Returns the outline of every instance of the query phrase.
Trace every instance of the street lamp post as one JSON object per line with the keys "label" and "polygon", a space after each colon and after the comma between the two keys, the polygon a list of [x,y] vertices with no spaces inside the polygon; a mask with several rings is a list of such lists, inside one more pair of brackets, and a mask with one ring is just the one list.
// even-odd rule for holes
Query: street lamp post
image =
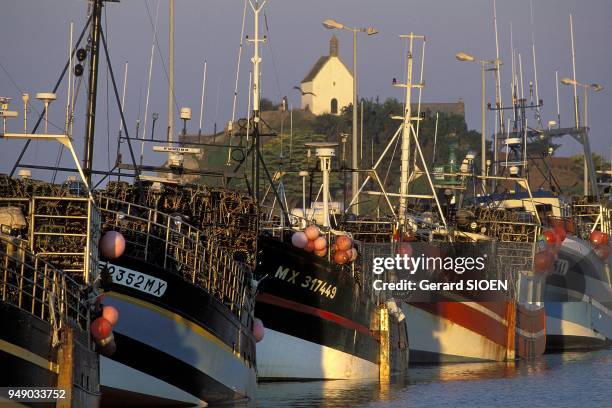
{"label": "street lamp post", "polygon": [[486,173],[486,100],[486,80],[485,76],[486,72],[486,67],[489,65],[494,65],[493,69],[497,70],[501,64],[501,60],[498,59],[494,60],[483,60],[477,59],[473,56],[462,52],[456,54],[457,60],[464,62],[478,62],[481,66],[482,93],[481,98],[481,113],[482,117],[481,128],[481,169],[483,194],[485,193],[486,179],[485,181]]}
{"label": "street lamp post", "polygon": [[[595,92],[600,92],[605,88],[601,85],[596,83],[590,84],[584,84],[567,77],[560,80],[563,85],[573,86],[575,90],[578,87],[582,87],[584,92],[583,113],[583,127],[585,128],[585,132],[588,131],[588,91],[591,90]],[[584,195],[588,195],[589,191],[588,161],[585,152],[584,164],[583,189]],[[576,128],[579,129],[581,126],[579,114],[579,102],[575,91],[574,103]]]}
{"label": "street lamp post", "polygon": [[[327,19],[321,24],[328,29],[343,29],[353,33],[353,65],[352,69],[353,83],[353,97],[352,120],[352,159],[351,166],[353,171],[352,174],[352,197],[357,196],[359,189],[359,174],[357,171],[359,167],[358,162],[358,143],[357,120],[357,33],[364,32],[370,36],[378,33],[378,30],[372,27],[364,28],[354,28],[346,26],[332,19]],[[353,207],[355,215],[359,215],[359,204],[357,199]]]}

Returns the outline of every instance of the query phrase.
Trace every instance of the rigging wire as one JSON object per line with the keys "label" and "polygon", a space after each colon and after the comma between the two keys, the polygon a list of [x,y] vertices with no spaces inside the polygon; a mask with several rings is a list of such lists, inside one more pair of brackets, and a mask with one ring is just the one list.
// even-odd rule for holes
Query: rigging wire
{"label": "rigging wire", "polygon": [[267,39],[266,43],[267,43],[269,49],[272,62],[273,70],[275,77],[275,81],[277,88],[277,95],[279,102],[282,98],[282,94],[279,77],[278,71],[274,55],[273,50],[270,39],[271,35],[270,34],[268,21],[266,12],[264,10],[264,21],[267,35]]}
{"label": "rigging wire", "polygon": [[[158,0],[156,4],[155,22],[153,28],[153,32],[150,57],[148,70],[147,89],[145,101],[145,109],[143,123],[143,131],[141,144],[140,161],[141,166],[142,164],[144,153],[144,141],[146,138],[148,113],[151,82],[154,54],[158,24],[159,10],[159,0]],[[153,138],[154,134],[150,136]],[[139,116],[140,118],[140,111]]]}

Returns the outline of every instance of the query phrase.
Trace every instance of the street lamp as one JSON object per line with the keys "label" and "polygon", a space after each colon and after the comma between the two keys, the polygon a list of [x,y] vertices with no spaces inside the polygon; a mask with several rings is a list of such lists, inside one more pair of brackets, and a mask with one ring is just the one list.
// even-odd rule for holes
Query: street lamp
{"label": "street lamp", "polygon": [[[601,85],[596,83],[590,84],[584,84],[570,78],[565,77],[560,81],[562,84],[574,87],[574,95],[576,129],[580,129],[579,106],[578,99],[575,88],[580,87],[584,90],[583,122],[584,129],[588,128],[588,91],[591,90],[595,92],[600,92],[605,88]],[[587,156],[585,152],[584,165],[584,176],[583,180],[584,186],[584,195],[588,195],[588,187],[589,181]]]}
{"label": "street lamp", "polygon": [[[322,23],[325,28],[332,29],[346,30],[353,33],[353,67],[352,71],[353,81],[353,109],[352,128],[352,160],[351,165],[353,170],[352,177],[352,197],[355,198],[357,196],[359,189],[358,156],[357,116],[357,33],[363,32],[370,36],[379,32],[375,27],[359,28],[355,28],[346,26],[332,19],[325,19]],[[359,207],[358,202],[354,206],[354,211],[357,216],[359,213]]]}
{"label": "street lamp", "polygon": [[[482,182],[484,195],[486,182],[485,179],[487,171],[486,170],[486,101],[485,103],[486,95],[486,91],[485,74],[487,65],[494,65],[497,71],[502,63],[501,60],[497,59],[493,60],[482,60],[463,52],[456,53],[456,59],[462,62],[477,62],[481,64],[482,70],[482,105],[481,142],[481,174],[483,178]],[[496,149],[497,145],[493,148]]]}
{"label": "street lamp", "polygon": [[[588,90],[591,90],[595,92],[601,92],[605,88],[601,85],[596,83],[588,84],[584,84],[574,80],[570,78],[564,77],[560,82],[565,85],[577,87],[580,87],[584,89],[584,104],[583,113],[584,127],[588,126],[587,116],[588,100]],[[577,102],[575,107],[576,111],[576,127],[580,127],[579,119],[578,114],[578,106]]]}

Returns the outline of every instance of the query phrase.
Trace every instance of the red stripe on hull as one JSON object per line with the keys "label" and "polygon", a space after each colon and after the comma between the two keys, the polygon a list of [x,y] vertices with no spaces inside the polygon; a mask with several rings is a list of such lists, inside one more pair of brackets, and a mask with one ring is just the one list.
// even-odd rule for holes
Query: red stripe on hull
{"label": "red stripe on hull", "polygon": [[358,331],[369,336],[374,337],[372,332],[366,327],[342,316],[317,308],[289,300],[265,293],[257,294],[257,301],[285,308],[299,312],[319,317],[332,322],[349,329]]}
{"label": "red stripe on hull", "polygon": [[[439,316],[462,326],[504,347],[508,346],[508,330],[507,326],[482,312],[460,302],[439,302],[435,303],[409,303],[412,305],[430,313]],[[508,302],[477,302],[479,305],[484,306],[491,311],[496,310],[503,310],[503,314],[499,315],[500,319],[507,320]],[[492,303],[499,303],[501,307],[497,306]]]}

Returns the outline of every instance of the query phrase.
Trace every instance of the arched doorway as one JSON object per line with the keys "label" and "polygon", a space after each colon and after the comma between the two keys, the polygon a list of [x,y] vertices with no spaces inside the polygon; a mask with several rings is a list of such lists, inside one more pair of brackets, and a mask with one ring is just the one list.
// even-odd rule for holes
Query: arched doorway
{"label": "arched doorway", "polygon": [[338,114],[338,102],[336,98],[332,98],[331,101],[331,110],[330,108],[331,114]]}

